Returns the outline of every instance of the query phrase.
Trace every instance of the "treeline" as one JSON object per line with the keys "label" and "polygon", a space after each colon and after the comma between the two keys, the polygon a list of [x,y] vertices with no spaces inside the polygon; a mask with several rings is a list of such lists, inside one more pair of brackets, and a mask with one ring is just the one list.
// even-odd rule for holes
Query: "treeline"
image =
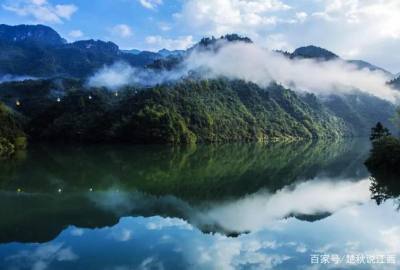
{"label": "treeline", "polygon": [[[290,90],[274,83],[264,90],[253,83],[236,80],[214,79],[216,80],[185,80],[175,84],[169,84],[146,89],[129,87],[118,92],[111,92],[104,89],[86,89],[73,81],[64,81],[57,84],[40,81],[32,82],[29,87],[13,85],[13,90],[2,97],[19,112],[26,117],[25,131],[32,140],[51,140],[97,142],[111,141],[138,143],[182,144],[217,142],[291,140],[325,138],[336,138],[350,135],[347,126],[343,120],[335,116],[313,95],[300,96]],[[15,93],[20,93],[20,100],[16,100]]]}

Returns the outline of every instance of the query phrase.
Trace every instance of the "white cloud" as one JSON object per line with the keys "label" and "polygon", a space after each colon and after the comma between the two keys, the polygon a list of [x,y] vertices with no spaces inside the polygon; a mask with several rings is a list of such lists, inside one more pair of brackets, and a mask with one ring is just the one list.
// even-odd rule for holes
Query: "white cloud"
{"label": "white cloud", "polygon": [[116,36],[122,37],[123,38],[127,38],[132,36],[133,34],[133,32],[129,25],[123,24],[119,24],[114,26],[110,29],[109,28],[110,33]]}
{"label": "white cloud", "polygon": [[399,251],[400,249],[400,226],[396,226],[388,229],[382,230],[379,232],[381,237],[380,238],[387,248],[386,252],[389,252],[394,253]]}
{"label": "white cloud", "polygon": [[71,230],[71,235],[77,237],[79,237],[83,235],[84,234],[84,230],[79,228],[75,228]]}
{"label": "white cloud", "polygon": [[272,50],[293,51],[294,49],[292,45],[288,42],[286,35],[280,33],[278,34],[272,34],[267,36],[266,41],[265,43],[267,48],[271,50]]}
{"label": "white cloud", "polygon": [[124,229],[114,231],[110,234],[110,238],[114,239],[115,241],[122,242],[126,242],[132,239],[133,234],[132,230],[127,229],[123,228]]}
{"label": "white cloud", "polygon": [[382,38],[389,38],[400,39],[400,2],[397,0],[382,0],[378,1],[374,0],[366,0],[362,1],[356,0],[326,0],[326,5],[324,10],[316,14],[321,17],[330,20],[334,20],[344,22],[348,24],[355,24],[363,28],[371,34],[371,38],[374,38],[372,34]]}
{"label": "white cloud", "polygon": [[[272,82],[277,82],[295,91],[313,93],[320,96],[328,96],[332,94],[346,94],[358,91],[384,99],[394,103],[400,99],[400,93],[386,84],[391,79],[384,72],[365,69],[360,70],[357,66],[348,63],[342,60],[330,61],[317,61],[310,59],[290,59],[280,54],[261,48],[254,44],[236,43],[232,44],[225,44],[218,52],[208,51],[194,51],[182,64],[179,70],[159,72],[133,68],[127,64],[119,63],[104,67],[88,80],[89,86],[96,87],[104,86],[113,90],[129,84],[140,84],[149,85],[149,80],[154,84],[179,79],[187,75],[192,70],[203,70],[203,78],[216,78],[222,76],[234,79],[241,79],[255,83],[262,87],[266,87]],[[149,44],[158,44],[159,40],[157,37],[146,39]],[[169,44],[167,48],[176,46]]]}
{"label": "white cloud", "polygon": [[[213,222],[220,225],[224,228],[233,231],[258,231],[264,229],[278,220],[280,220],[292,214],[297,214],[312,215],[318,213],[334,213],[339,210],[349,206],[365,203],[370,200],[370,190],[369,192],[370,181],[368,179],[357,182],[343,181],[335,183],[327,181],[315,180],[302,183],[292,187],[287,187],[273,194],[266,192],[262,192],[244,197],[242,199],[211,207],[203,213],[204,222]],[[241,218],[237,220],[237,213],[241,213]]]}
{"label": "white cloud", "polygon": [[55,262],[75,261],[79,258],[72,250],[70,247],[64,247],[64,243],[51,243],[49,244],[44,244],[32,250],[23,250],[18,253],[7,258],[7,260],[16,262],[24,269],[41,270],[50,269],[51,264]]}
{"label": "white cloud", "polygon": [[378,71],[371,71],[366,69],[360,70],[355,66],[347,63],[341,60],[334,61],[318,62],[314,60],[306,59],[292,60],[287,58],[280,54],[269,51],[252,44],[236,43],[238,44],[227,44],[220,49],[218,53],[210,52],[194,52],[189,58],[186,63],[189,70],[204,69],[209,71],[208,77],[214,77],[225,76],[230,78],[247,80],[264,87],[275,81],[291,89],[302,92],[310,92],[319,95],[350,93],[356,90],[394,102],[400,97],[399,93],[391,88],[386,83],[390,78],[382,72]]}
{"label": "white cloud", "polygon": [[163,4],[163,1],[161,0],[139,0],[140,4],[144,7],[148,9],[155,9],[159,6]]}
{"label": "white cloud", "polygon": [[172,228],[170,227],[178,228],[184,230],[191,230],[194,228],[193,227],[183,220],[174,218],[169,218],[170,217],[162,219],[162,222],[149,222],[146,224],[146,228],[149,230],[162,230],[166,228]]}
{"label": "white cloud", "polygon": [[158,25],[160,29],[161,30],[165,32],[170,31],[172,28],[170,24],[164,22],[160,22]]}
{"label": "white cloud", "polygon": [[165,38],[161,36],[157,35],[155,36],[147,36],[145,40],[148,45],[150,45],[151,49],[156,50],[166,48],[164,49],[177,50],[181,50],[186,49],[193,45],[194,44],[193,37],[192,35],[178,37],[175,39]]}
{"label": "white cloud", "polygon": [[303,22],[308,18],[308,14],[305,12],[297,12],[295,15],[297,19],[299,22]]}
{"label": "white cloud", "polygon": [[70,37],[74,39],[76,39],[80,38],[84,36],[83,32],[80,30],[73,30],[69,32],[68,35]]}
{"label": "white cloud", "polygon": [[45,0],[19,0],[15,1],[8,1],[1,7],[6,10],[14,13],[20,16],[27,17],[31,17],[38,22],[49,23],[61,23],[65,20],[69,20],[71,17],[78,9],[75,5],[71,4],[62,4],[52,5],[49,1]]}
{"label": "white cloud", "polygon": [[96,73],[88,80],[88,85],[92,87],[106,87],[113,90],[117,89],[121,87],[129,84],[134,77],[135,69],[126,64],[122,63],[117,63],[111,66],[102,68]]}
{"label": "white cloud", "polygon": [[308,40],[308,42],[318,42],[318,45],[328,45],[337,52],[343,55],[349,55],[348,51],[360,51],[357,57],[385,67],[395,72],[400,68],[398,53],[398,43],[400,40],[400,1],[396,0],[333,0],[314,0],[314,3],[322,4],[322,7],[316,10],[309,19],[311,23],[307,25],[307,29],[294,29],[292,38],[300,40]]}
{"label": "white cloud", "polygon": [[[128,63],[118,62],[110,66],[106,66],[96,72],[93,76],[89,78],[87,84],[91,87],[105,87],[112,90],[116,90],[124,86],[129,85],[137,84],[144,85],[153,85],[165,82],[166,81],[176,80],[180,78],[183,74],[179,72],[169,72],[167,71],[159,72],[143,69],[137,69],[130,66]],[[121,203],[119,200],[115,203]],[[117,196],[118,199],[122,196]]]}
{"label": "white cloud", "polygon": [[236,32],[249,34],[254,33],[263,28],[275,25],[279,22],[278,18],[272,14],[275,12],[287,10],[291,7],[280,0],[256,0],[252,1],[234,0],[205,0],[201,1],[193,0],[189,0],[184,3],[181,12],[174,15],[183,25],[193,29],[200,30],[202,34],[215,35],[221,35],[232,32]]}
{"label": "white cloud", "polygon": [[[397,73],[400,68],[400,57],[398,53],[398,42],[400,38],[400,1],[395,0],[265,0],[246,1],[242,0],[186,0],[178,13],[174,14],[178,28],[183,29],[188,33],[197,33],[201,36],[210,35],[218,36],[233,32],[248,36],[261,45],[270,47],[266,40],[267,35],[283,35],[287,36],[286,42],[296,47],[312,44],[323,47],[327,47],[337,53],[347,57],[354,57],[371,62]],[[350,53],[358,50],[358,54]]]}

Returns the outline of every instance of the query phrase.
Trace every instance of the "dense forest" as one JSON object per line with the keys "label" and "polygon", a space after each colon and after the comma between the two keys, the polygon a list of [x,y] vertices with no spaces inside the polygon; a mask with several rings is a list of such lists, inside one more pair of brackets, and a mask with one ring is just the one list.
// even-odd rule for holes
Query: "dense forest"
{"label": "dense forest", "polygon": [[[24,129],[32,140],[89,141],[93,142],[108,141],[123,141],[135,143],[151,143],[184,144],[213,142],[291,140],[325,138],[336,138],[351,135],[344,121],[333,114],[311,94],[301,96],[275,83],[264,89],[254,84],[238,80],[187,80],[177,83],[162,85],[146,89],[129,87],[117,92],[111,92],[105,89],[86,89],[75,80],[47,81],[31,81],[3,84],[1,94],[4,100],[26,119]],[[62,90],[54,91],[56,86]]]}
{"label": "dense forest", "polygon": [[0,158],[8,157],[14,154],[17,150],[25,148],[26,144],[26,138],[24,133],[21,128],[22,126],[20,120],[14,114],[11,110],[2,103],[0,103]]}

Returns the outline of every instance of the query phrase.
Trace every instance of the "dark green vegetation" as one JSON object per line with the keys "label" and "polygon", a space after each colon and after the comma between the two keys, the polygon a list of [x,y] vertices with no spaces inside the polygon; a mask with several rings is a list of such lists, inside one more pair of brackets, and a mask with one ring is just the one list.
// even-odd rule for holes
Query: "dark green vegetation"
{"label": "dark green vegetation", "polygon": [[[158,86],[147,89],[128,88],[116,94],[103,89],[85,89],[75,80],[45,81],[31,81],[3,84],[0,88],[2,99],[12,106],[19,96],[21,105],[15,108],[27,118],[26,131],[32,140],[95,141],[124,141],[136,143],[159,143],[186,144],[202,142],[255,141],[288,140],[324,138],[337,138],[350,135],[344,121],[335,116],[312,95],[299,96],[294,92],[275,84],[263,89],[254,84],[238,80],[234,81],[220,79],[218,80],[186,80],[176,84]],[[57,86],[61,90],[54,91]]]}
{"label": "dark green vegetation", "polygon": [[[371,191],[375,200],[379,204],[389,199],[396,199],[400,197],[400,139],[391,135],[388,129],[384,127],[380,122],[372,130],[370,139],[371,139],[373,146],[370,156],[366,162],[366,165],[371,174],[372,183],[371,187]],[[400,200],[399,202],[399,210],[400,208]]]}
{"label": "dark green vegetation", "polygon": [[340,96],[333,96],[323,99],[322,103],[334,113],[334,115],[344,120],[351,133],[355,136],[361,136],[365,137],[369,136],[370,128],[378,122],[382,122],[386,126],[395,133],[399,128],[394,124],[392,120],[396,115],[396,109],[395,105],[387,101],[368,95],[360,93],[353,93]]}
{"label": "dark green vegetation", "polygon": [[399,90],[400,90],[400,76],[396,78],[391,81],[390,84],[391,85]]}
{"label": "dark green vegetation", "polygon": [[[249,194],[255,194],[261,190],[273,193],[286,186],[290,186],[305,180],[322,177],[345,179],[361,179],[367,177],[368,173],[362,164],[368,154],[368,141],[348,140],[346,142],[330,141],[259,144],[232,144],[183,146],[95,145],[76,146],[56,145],[32,145],[25,156],[0,165],[0,213],[7,219],[0,219],[0,243],[13,241],[30,242],[46,242],[52,240],[68,225],[87,228],[96,228],[115,225],[122,216],[155,216],[176,217],[184,219],[203,230],[226,233],[223,229],[198,222],[195,213],[218,203],[237,200]],[[310,215],[309,220],[317,218]]]}
{"label": "dark green vegetation", "polygon": [[[374,141],[372,150],[369,158],[366,163],[367,167],[371,174],[372,183],[371,190],[373,193],[373,198],[380,204],[388,199],[396,198],[400,198],[400,139],[389,136]],[[399,202],[399,210],[400,208],[400,200]]]}
{"label": "dark green vegetation", "polygon": [[305,58],[318,59],[322,61],[326,61],[339,59],[339,56],[325,49],[319,47],[313,46],[305,46],[307,47],[302,47],[295,50],[291,55],[292,58]]}
{"label": "dark green vegetation", "polygon": [[396,173],[400,176],[400,140],[397,138],[391,136],[387,136],[373,141],[373,147],[370,158],[367,160],[366,164],[369,169],[382,171]]}
{"label": "dark green vegetation", "polygon": [[[238,80],[233,81],[224,79],[212,80],[187,79],[175,84],[168,84],[145,89],[140,87],[128,87],[116,93],[102,89],[86,88],[80,80],[60,79],[49,80],[29,80],[21,82],[11,82],[0,84],[0,99],[23,115],[27,120],[24,129],[32,140],[93,141],[122,141],[136,143],[161,143],[182,144],[208,142],[289,140],[327,138],[337,138],[349,136],[368,136],[369,127],[382,119],[386,119],[383,123],[396,130],[389,120],[395,113],[395,107],[390,103],[370,96],[354,94],[342,97],[334,96],[321,100],[312,94],[300,95],[277,84],[270,85],[267,89],[263,89],[254,84]],[[18,100],[22,106],[14,106]]]}
{"label": "dark green vegetation", "polygon": [[0,103],[0,159],[6,158],[12,155],[18,150],[22,149],[26,147],[26,139],[25,135],[21,129],[21,125],[12,111],[8,108],[2,103]]}

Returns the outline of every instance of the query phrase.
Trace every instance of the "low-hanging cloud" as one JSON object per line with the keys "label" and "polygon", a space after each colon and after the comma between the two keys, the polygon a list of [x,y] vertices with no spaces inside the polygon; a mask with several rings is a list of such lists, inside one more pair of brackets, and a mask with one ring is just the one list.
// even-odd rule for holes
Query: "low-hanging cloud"
{"label": "low-hanging cloud", "polygon": [[178,72],[166,71],[162,71],[158,72],[151,69],[141,68],[135,68],[124,62],[117,62],[110,66],[105,66],[98,71],[91,77],[87,81],[88,86],[93,87],[105,87],[111,90],[116,90],[122,87],[130,85],[152,86],[154,85],[163,83],[168,81],[172,81],[180,78],[184,75]]}
{"label": "low-hanging cloud", "polygon": [[242,79],[253,82],[261,86],[265,87],[274,81],[294,90],[304,92],[310,92],[319,95],[339,94],[350,93],[354,91],[361,91],[392,102],[396,101],[400,96],[398,92],[390,87],[387,83],[390,79],[384,72],[378,70],[374,71],[359,68],[342,60],[326,61],[319,61],[312,59],[291,59],[279,53],[270,51],[259,47],[253,44],[236,43],[224,45],[217,53],[209,51],[193,52],[186,62],[187,68],[195,70],[201,68],[208,71],[206,77],[212,77],[225,76],[231,78]]}
{"label": "low-hanging cloud", "polygon": [[23,81],[28,80],[35,80],[39,79],[31,76],[22,76],[7,74],[3,75],[0,75],[0,83],[13,82]]}
{"label": "low-hanging cloud", "polygon": [[92,87],[105,87],[114,90],[127,85],[136,84],[147,86],[178,80],[189,75],[191,71],[198,71],[205,78],[212,78],[225,77],[233,79],[241,79],[255,83],[262,87],[266,87],[273,81],[298,92],[310,92],[322,97],[333,94],[345,94],[360,91],[391,102],[396,102],[400,97],[400,92],[390,87],[387,83],[391,78],[386,74],[379,70],[360,69],[355,65],[342,60],[320,61],[313,59],[291,59],[280,53],[267,50],[254,44],[236,43],[228,43],[216,50],[194,50],[177,69],[170,71],[159,71],[143,68],[135,68],[125,63],[120,62],[113,65],[104,67],[88,80],[88,85]]}

